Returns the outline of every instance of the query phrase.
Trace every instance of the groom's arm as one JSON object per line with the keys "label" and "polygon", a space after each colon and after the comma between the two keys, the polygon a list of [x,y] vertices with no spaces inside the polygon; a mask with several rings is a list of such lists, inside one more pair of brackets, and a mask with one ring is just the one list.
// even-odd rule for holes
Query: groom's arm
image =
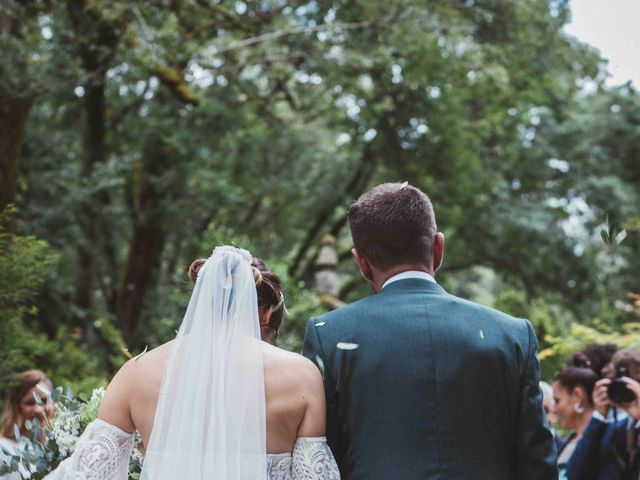
{"label": "groom's arm", "polygon": [[521,373],[520,404],[516,437],[516,478],[523,480],[528,479],[557,479],[557,456],[555,444],[551,431],[548,427],[542,405],[542,393],[539,386],[540,376],[540,366],[537,356],[537,340],[531,324],[527,320],[528,338],[529,348],[523,365],[524,369]]}
{"label": "groom's arm", "polygon": [[340,429],[338,411],[338,394],[333,386],[330,378],[330,374],[327,370],[327,362],[315,324],[318,321],[312,317],[308,322],[306,327],[304,343],[303,355],[315,363],[322,375],[325,389],[326,401],[326,432],[327,442],[332,451],[338,465],[342,471],[342,463],[344,454],[340,434]]}

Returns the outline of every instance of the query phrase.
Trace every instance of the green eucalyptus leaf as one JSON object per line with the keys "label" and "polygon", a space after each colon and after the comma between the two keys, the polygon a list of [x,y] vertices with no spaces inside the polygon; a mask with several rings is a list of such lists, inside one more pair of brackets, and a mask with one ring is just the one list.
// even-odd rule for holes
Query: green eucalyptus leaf
{"label": "green eucalyptus leaf", "polygon": [[64,389],[60,386],[53,391],[51,395],[51,399],[55,402],[57,402],[60,400],[63,390]]}

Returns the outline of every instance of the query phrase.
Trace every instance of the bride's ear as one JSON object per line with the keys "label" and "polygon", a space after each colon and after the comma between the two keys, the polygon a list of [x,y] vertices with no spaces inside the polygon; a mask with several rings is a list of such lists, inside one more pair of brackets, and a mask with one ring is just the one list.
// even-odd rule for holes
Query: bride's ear
{"label": "bride's ear", "polygon": [[261,327],[269,327],[270,325],[271,315],[272,317],[274,306],[272,305],[267,306],[269,307],[261,307],[260,318],[260,323]]}
{"label": "bride's ear", "polygon": [[437,232],[434,238],[433,253],[432,251],[433,259],[433,270],[434,272],[438,271],[441,266],[443,262],[444,250],[444,245],[445,241],[444,234],[440,232]]}

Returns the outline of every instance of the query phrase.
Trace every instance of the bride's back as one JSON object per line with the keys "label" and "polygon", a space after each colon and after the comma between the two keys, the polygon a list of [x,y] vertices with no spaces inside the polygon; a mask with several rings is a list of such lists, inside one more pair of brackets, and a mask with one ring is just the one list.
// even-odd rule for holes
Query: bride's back
{"label": "bride's back", "polygon": [[[311,437],[324,435],[325,426],[324,419],[325,414],[324,391],[320,373],[313,363],[297,354],[283,350],[262,342],[264,369],[267,428],[267,453],[291,452],[297,435]],[[139,430],[144,444],[147,445],[151,434],[163,376],[174,342],[171,341],[125,364],[110,384],[100,409],[99,417],[104,420],[128,432]]]}

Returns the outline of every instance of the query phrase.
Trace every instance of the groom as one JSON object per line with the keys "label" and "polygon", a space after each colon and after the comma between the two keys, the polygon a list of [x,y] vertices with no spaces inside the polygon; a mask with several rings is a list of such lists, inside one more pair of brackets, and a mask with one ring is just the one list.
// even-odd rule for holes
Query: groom
{"label": "groom", "polygon": [[549,480],[557,478],[555,447],[543,413],[535,335],[530,323],[450,295],[437,284],[434,277],[443,260],[444,236],[437,232],[432,204],[422,191],[406,184],[390,183],[379,185],[362,195],[349,209],[348,218],[354,245],[353,254],[363,276],[376,294],[311,320],[306,327],[304,354],[315,362],[323,373],[327,400],[327,437],[345,480],[477,479],[524,479]]}

